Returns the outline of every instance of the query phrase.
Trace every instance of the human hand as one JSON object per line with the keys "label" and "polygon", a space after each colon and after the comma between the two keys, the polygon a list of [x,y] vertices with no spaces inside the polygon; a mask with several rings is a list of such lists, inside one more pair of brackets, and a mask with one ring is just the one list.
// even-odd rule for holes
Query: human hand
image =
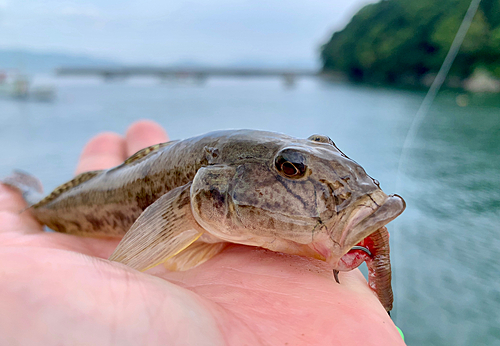
{"label": "human hand", "polygon": [[[18,214],[26,206],[18,192],[0,183],[0,345],[289,345],[405,345],[396,328],[358,269],[340,275],[340,285],[333,280],[332,272],[323,261],[277,253],[260,248],[232,245],[214,258],[195,268],[184,272],[169,272],[160,265],[144,273],[107,260],[120,240],[114,239],[95,239],[44,231],[28,211]],[[169,140],[161,127],[152,122],[142,121],[132,125],[124,138],[116,134],[106,133],[94,137],[84,149],[76,172],[108,168],[120,163],[142,147]]]}

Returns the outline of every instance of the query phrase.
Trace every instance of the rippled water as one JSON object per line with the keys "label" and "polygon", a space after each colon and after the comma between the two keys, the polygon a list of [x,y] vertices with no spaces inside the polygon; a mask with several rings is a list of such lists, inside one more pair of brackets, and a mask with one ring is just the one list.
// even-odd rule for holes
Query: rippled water
{"label": "rippled water", "polygon": [[404,214],[390,225],[394,272],[395,306],[393,317],[404,332],[408,345],[500,345],[500,261],[497,253],[500,247],[500,96],[460,96],[461,108],[456,103],[456,93],[446,92],[438,96],[411,149],[400,190],[395,192],[399,157],[408,127],[424,95],[419,93],[328,83],[316,80],[302,80],[294,88],[286,89],[280,80],[210,80],[202,85],[172,82],[161,84],[154,80],[141,79],[104,83],[96,79],[50,79],[38,77],[34,83],[51,82],[57,86],[59,96],[55,102],[45,103],[0,99],[0,141],[1,155],[0,176],[6,176],[12,169],[19,168],[37,175],[48,191],[71,177],[81,148],[90,137],[101,131],[123,132],[132,121],[143,118],[156,120],[167,128],[172,139],[184,138],[218,129],[237,128],[251,128],[277,131],[300,137],[317,133],[329,135],[343,151],[362,165],[370,175],[378,179],[386,192],[399,194],[405,197],[408,207]]}

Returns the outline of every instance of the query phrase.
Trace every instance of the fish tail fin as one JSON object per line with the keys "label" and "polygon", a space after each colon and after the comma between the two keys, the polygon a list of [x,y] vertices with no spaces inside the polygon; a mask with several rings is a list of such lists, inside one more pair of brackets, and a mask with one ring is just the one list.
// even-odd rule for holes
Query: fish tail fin
{"label": "fish tail fin", "polygon": [[21,192],[24,199],[30,207],[42,200],[43,194],[43,187],[40,181],[35,177],[25,172],[19,170],[15,170],[11,175],[0,181],[2,183],[18,190]]}

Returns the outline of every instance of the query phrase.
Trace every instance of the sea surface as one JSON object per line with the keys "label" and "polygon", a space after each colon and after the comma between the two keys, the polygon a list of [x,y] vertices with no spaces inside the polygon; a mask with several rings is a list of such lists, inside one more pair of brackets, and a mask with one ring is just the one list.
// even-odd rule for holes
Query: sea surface
{"label": "sea surface", "polygon": [[72,177],[82,146],[93,136],[102,131],[124,132],[133,121],[144,118],[156,120],[167,129],[172,139],[185,138],[218,129],[247,128],[276,131],[304,138],[316,133],[330,136],[341,150],[361,164],[369,174],[379,180],[385,192],[401,194],[407,202],[407,211],[390,225],[395,299],[393,318],[405,334],[408,345],[500,345],[500,96],[470,95],[447,91],[439,94],[408,152],[398,186],[398,163],[408,129],[425,93],[328,82],[315,79],[302,79],[293,87],[286,87],[281,79],[210,79],[201,84],[191,81],[159,81],[155,79],[134,79],[106,82],[96,78],[79,79],[34,76],[34,85],[51,84],[57,88],[57,97],[52,103],[0,98],[0,177],[6,176],[14,169],[22,169],[39,177],[49,191]]}

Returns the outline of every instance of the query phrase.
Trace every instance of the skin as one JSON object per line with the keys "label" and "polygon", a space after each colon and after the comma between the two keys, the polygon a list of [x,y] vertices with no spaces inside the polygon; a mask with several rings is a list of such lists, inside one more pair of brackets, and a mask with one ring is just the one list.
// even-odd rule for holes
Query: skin
{"label": "skin", "polygon": [[[211,260],[187,272],[169,272],[160,266],[142,273],[120,264],[106,260],[117,246],[118,240],[85,238],[59,233],[46,233],[29,213],[17,214],[26,204],[16,191],[0,184],[0,340],[0,344],[17,345],[45,344],[50,345],[136,345],[140,344],[155,345],[308,345],[312,344],[347,345],[405,345],[392,321],[358,270],[340,273],[340,285],[333,280],[331,271],[326,263],[314,259],[278,253],[254,247],[231,245]],[[84,149],[76,173],[115,166],[142,147],[167,141],[167,135],[161,127],[149,121],[142,121],[132,125],[124,137],[110,133],[101,134],[92,139]]]}

